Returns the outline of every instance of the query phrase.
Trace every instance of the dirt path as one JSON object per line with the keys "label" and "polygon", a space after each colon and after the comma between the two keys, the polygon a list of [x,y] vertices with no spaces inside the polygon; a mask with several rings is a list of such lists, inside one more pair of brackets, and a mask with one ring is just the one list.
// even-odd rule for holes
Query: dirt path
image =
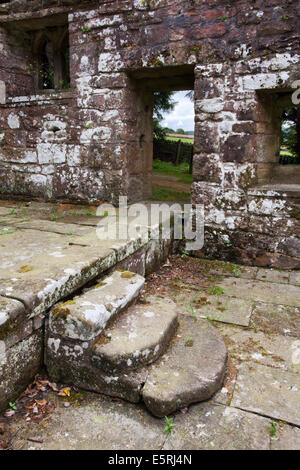
{"label": "dirt path", "polygon": [[177,191],[181,191],[189,193],[191,185],[188,183],[180,182],[176,176],[163,174],[153,173],[152,178],[152,184],[157,187],[165,188],[171,190]]}

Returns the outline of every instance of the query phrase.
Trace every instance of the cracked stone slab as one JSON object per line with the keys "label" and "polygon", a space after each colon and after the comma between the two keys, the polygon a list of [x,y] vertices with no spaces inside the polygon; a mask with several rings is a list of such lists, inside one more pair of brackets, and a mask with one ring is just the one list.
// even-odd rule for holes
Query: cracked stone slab
{"label": "cracked stone slab", "polygon": [[244,410],[267,416],[273,419],[281,420],[294,425],[300,425],[300,378],[299,374],[295,374],[277,369],[257,364],[251,364],[243,363],[240,368],[231,405]]}
{"label": "cracked stone slab", "polygon": [[57,222],[46,220],[33,219],[33,220],[18,221],[15,225],[17,228],[24,229],[29,229],[42,231],[49,232],[71,236],[74,235],[85,235],[95,231],[95,228],[87,227],[76,224]]}
{"label": "cracked stone slab", "polygon": [[16,230],[16,224],[19,223],[23,222],[23,219],[9,216],[5,217],[4,216],[0,217],[0,231],[2,235],[5,234],[5,230],[10,230],[8,231],[15,230]]}
{"label": "cracked stone slab", "polygon": [[206,403],[191,406],[186,414],[178,414],[175,419],[175,427],[171,436],[169,436],[162,450],[165,450],[255,450],[269,450],[270,437],[267,428],[270,422],[267,418],[259,416],[236,409],[219,405],[213,405],[210,403]]}
{"label": "cracked stone slab", "polygon": [[298,271],[294,271],[290,273],[290,284],[298,285],[299,287],[300,283],[300,272]]}
{"label": "cracked stone slab", "polygon": [[[227,346],[228,352],[232,359],[241,362],[255,362],[263,365],[277,368],[283,370],[289,371],[293,373],[300,373],[300,341],[295,338],[274,334],[265,334],[261,332],[249,329],[244,329],[232,326],[219,324],[217,328]],[[299,348],[299,361],[297,361],[297,352]]]}
{"label": "cracked stone slab", "polygon": [[253,301],[231,297],[224,295],[205,295],[206,301],[199,309],[195,309],[195,313],[201,317],[216,320],[227,323],[233,323],[238,325],[247,326],[249,325],[252,309]]}
{"label": "cracked stone slab", "polygon": [[143,399],[148,409],[156,416],[161,417],[169,414],[192,403],[207,400],[221,387],[225,371],[227,356],[225,344],[215,328],[206,321],[186,316],[180,316],[178,333],[167,352],[159,361],[150,367],[149,372],[143,391]]}
{"label": "cracked stone slab", "polygon": [[288,282],[289,284],[290,276],[290,272],[286,271],[282,271],[271,269],[269,269],[259,268],[256,277],[256,279],[264,281],[287,284]]}
{"label": "cracked stone slab", "polygon": [[283,424],[279,426],[277,424],[276,432],[275,436],[271,438],[271,450],[300,450],[300,429],[286,424]]}
{"label": "cracked stone slab", "polygon": [[70,301],[63,303],[52,309],[49,319],[49,327],[52,333],[68,338],[88,341],[97,337],[104,329],[108,321],[132,302],[137,297],[144,285],[145,279],[140,275],[126,271],[114,271],[112,274],[106,277],[97,285],[83,294],[75,297]]}
{"label": "cracked stone slab", "polygon": [[234,278],[227,278],[218,283],[219,286],[223,288],[225,295],[256,301],[284,305],[300,307],[300,291],[297,286],[286,284],[286,285],[268,282],[250,280]]}
{"label": "cracked stone slab", "polygon": [[300,307],[292,307],[284,305],[280,305],[270,304],[262,302],[256,303],[251,316],[251,325],[258,327],[266,331],[271,332],[279,333],[283,335],[289,335],[300,338]]}
{"label": "cracked stone slab", "polygon": [[105,235],[106,239],[102,239],[102,236],[99,232],[93,231],[85,235],[74,238],[74,243],[80,244],[85,246],[89,246],[101,249],[102,246],[109,243],[109,246],[116,252],[117,262],[119,262],[126,258],[135,252],[139,249],[146,245],[149,239],[148,234],[148,229],[136,234],[133,236],[122,239],[116,239],[116,233],[114,228],[109,227]]}
{"label": "cracked stone slab", "polygon": [[116,261],[116,255],[109,242],[97,247],[92,247],[69,244],[69,237],[59,234],[27,229],[29,230],[18,230],[14,233],[1,238],[3,254],[0,261],[0,295],[10,296],[20,300],[26,305],[27,310],[32,316],[40,314],[57,302],[114,265]]}
{"label": "cracked stone slab", "polygon": [[98,362],[106,371],[113,373],[117,370],[127,370],[139,368],[151,363],[158,359],[165,351],[176,330],[178,323],[177,318],[176,305],[171,299],[154,296],[149,296],[146,303],[133,305],[121,316],[117,318],[114,325],[110,328],[105,330],[104,336],[94,345],[92,359],[96,366]]}

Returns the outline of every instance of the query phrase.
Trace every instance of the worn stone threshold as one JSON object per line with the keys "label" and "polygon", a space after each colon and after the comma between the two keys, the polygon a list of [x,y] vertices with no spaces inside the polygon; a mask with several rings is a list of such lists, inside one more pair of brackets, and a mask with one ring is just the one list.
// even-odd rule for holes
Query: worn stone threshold
{"label": "worn stone threshold", "polygon": [[287,197],[292,198],[300,198],[300,184],[287,184],[272,182],[274,183],[258,185],[254,187],[249,188],[248,193],[250,195],[260,195],[267,196],[270,191],[270,196],[274,197],[274,194],[279,193],[280,197],[284,197],[282,193],[286,194]]}

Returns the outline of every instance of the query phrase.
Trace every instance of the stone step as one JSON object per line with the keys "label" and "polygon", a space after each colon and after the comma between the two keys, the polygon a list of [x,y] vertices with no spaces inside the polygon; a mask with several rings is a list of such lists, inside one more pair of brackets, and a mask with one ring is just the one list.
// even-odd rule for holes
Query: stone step
{"label": "stone step", "polygon": [[129,271],[114,271],[93,288],[81,295],[75,297],[71,300],[60,304],[51,310],[49,318],[49,327],[51,332],[55,335],[73,340],[88,341],[95,340],[101,333],[109,321],[117,314],[128,306],[139,294],[144,284],[145,278]]}
{"label": "stone step", "polygon": [[[156,296],[149,297],[146,304],[141,302],[128,308],[114,319],[103,331],[109,315],[120,310],[137,295],[143,284],[142,276],[126,274],[123,278],[121,272],[115,272],[105,279],[102,286],[97,287],[74,299],[74,303],[60,306],[57,315],[54,308],[50,316],[51,328],[46,326],[46,349],[45,360],[50,377],[53,381],[60,382],[135,402],[142,400],[153,415],[162,417],[196,402],[208,400],[222,385],[226,365],[227,355],[225,344],[216,330],[208,321],[185,315],[177,315],[174,303],[170,300]],[[103,312],[99,305],[105,306],[105,316],[92,316],[89,312],[95,303],[95,312]],[[70,312],[64,313],[60,311],[69,308]]]}
{"label": "stone step", "polygon": [[226,346],[217,331],[206,320],[196,319],[192,317],[180,315],[178,333],[166,354],[156,363],[151,366],[147,379],[142,391],[142,398],[150,412],[158,417],[162,417],[196,402],[200,402],[208,399],[221,387],[224,376],[227,358]]}
{"label": "stone step", "polygon": [[166,350],[170,341],[174,335],[178,324],[176,309],[176,305],[171,299],[154,296],[150,296],[145,303],[136,304],[130,307],[122,316],[117,318],[114,325],[105,330],[93,348],[92,361],[95,365],[108,373],[113,374],[141,368],[157,360]]}

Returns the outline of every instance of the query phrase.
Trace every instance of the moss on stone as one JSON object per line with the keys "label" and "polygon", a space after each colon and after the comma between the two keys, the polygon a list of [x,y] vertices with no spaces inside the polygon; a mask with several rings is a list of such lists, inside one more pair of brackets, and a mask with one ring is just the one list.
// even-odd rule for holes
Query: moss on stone
{"label": "moss on stone", "polygon": [[137,274],[129,271],[124,271],[123,273],[122,271],[121,277],[123,278],[127,278],[129,279],[135,276]]}
{"label": "moss on stone", "polygon": [[101,282],[97,284],[93,287],[97,288],[107,285],[107,283],[105,282]]}
{"label": "moss on stone", "polygon": [[55,318],[62,317],[66,317],[70,314],[70,310],[65,306],[70,305],[75,304],[75,303],[72,299],[61,304],[57,307],[56,307],[52,310],[52,314],[53,314]]}
{"label": "moss on stone", "polygon": [[21,266],[19,269],[19,272],[21,272],[25,273],[33,270],[33,268],[32,267],[28,265],[23,265],[25,266]]}

